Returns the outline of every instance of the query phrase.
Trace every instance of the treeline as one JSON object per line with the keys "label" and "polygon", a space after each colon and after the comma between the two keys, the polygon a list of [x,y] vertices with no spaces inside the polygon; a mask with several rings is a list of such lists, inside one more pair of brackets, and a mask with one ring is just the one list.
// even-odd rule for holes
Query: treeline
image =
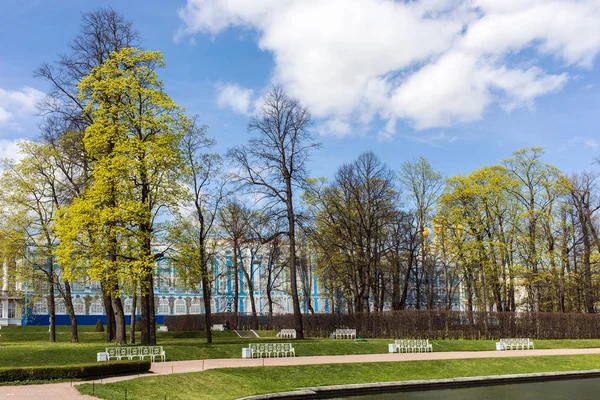
{"label": "treeline", "polygon": [[333,296],[347,299],[344,307],[352,312],[368,312],[374,310],[415,308],[452,310],[459,305],[468,311],[595,312],[599,299],[598,267],[600,247],[598,237],[600,200],[597,173],[592,171],[565,176],[557,168],[542,162],[543,149],[521,149],[498,165],[479,169],[469,174],[445,178],[424,159],[404,163],[394,172],[370,152],[362,154],[356,161],[340,167],[332,181],[314,180],[312,190],[305,193],[313,218],[311,239],[318,256],[317,265]]}
{"label": "treeline", "polygon": [[[156,343],[154,286],[157,260],[170,257],[185,288],[203,293],[205,311],[203,327],[211,327],[211,296],[215,285],[214,260],[223,245],[232,250],[234,313],[239,314],[240,273],[252,294],[257,263],[242,261],[241,254],[262,254],[262,274],[266,282],[269,312],[273,313],[272,291],[287,290],[293,303],[293,326],[301,339],[303,328],[300,300],[312,311],[313,273],[318,273],[332,313],[367,314],[386,309],[451,309],[464,306],[468,312],[509,311],[595,312],[598,295],[599,227],[597,174],[590,172],[566,176],[542,160],[543,151],[537,148],[520,150],[499,165],[483,168],[468,175],[446,178],[422,158],[391,168],[370,151],[362,154],[354,161],[341,166],[331,180],[310,178],[306,163],[320,145],[310,136],[311,117],[309,111],[277,85],[268,92],[258,113],[250,120],[248,144],[233,147],[223,157],[213,152],[214,141],[197,117],[191,117],[168,96],[157,72],[166,65],[160,52],[142,50],[138,32],[121,15],[107,8],[84,14],[80,32],[57,62],[42,64],[35,73],[53,88],[39,107],[43,117],[38,141],[21,143],[22,160],[5,160],[0,185],[0,250],[4,261],[11,263],[11,276],[41,294],[47,291],[51,341],[55,341],[55,296],[62,298],[71,320],[73,342],[78,340],[76,316],[72,300],[73,282],[99,281],[108,322],[107,339],[123,345],[127,340],[123,296],[133,297],[132,322],[139,304],[142,316],[141,343]],[[254,296],[250,296],[254,327],[259,323]],[[130,326],[129,341],[135,342],[135,330]]]}

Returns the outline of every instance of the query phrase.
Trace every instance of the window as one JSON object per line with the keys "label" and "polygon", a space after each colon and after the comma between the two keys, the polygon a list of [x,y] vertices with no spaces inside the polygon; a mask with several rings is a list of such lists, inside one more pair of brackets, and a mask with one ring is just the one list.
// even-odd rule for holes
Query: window
{"label": "window", "polygon": [[96,299],[90,306],[90,314],[95,315],[103,315],[104,313],[104,309],[103,304],[101,299]]}
{"label": "window", "polygon": [[158,299],[159,301],[158,314],[170,314],[170,310],[167,298],[163,297]]}
{"label": "window", "polygon": [[0,301],[0,318],[4,318],[4,303]]}
{"label": "window", "polygon": [[125,300],[124,305],[124,312],[126,315],[130,315],[131,313],[132,306],[133,302],[131,298],[129,298]]}
{"label": "window", "polygon": [[192,301],[189,313],[192,314],[199,314],[203,313],[203,309],[202,304],[199,298],[196,298]]}
{"label": "window", "polygon": [[170,273],[166,271],[161,271],[159,275],[159,287],[161,291],[168,291],[170,287]]}
{"label": "window", "polygon": [[177,299],[175,302],[175,308],[174,313],[177,315],[186,314],[186,305],[184,300],[182,299]]}
{"label": "window", "polygon": [[16,304],[14,300],[9,300],[8,307],[8,317],[9,319],[14,318],[16,318]]}
{"label": "window", "polygon": [[34,307],[34,314],[39,315],[48,315],[48,308],[47,301],[46,299],[42,299],[35,302]]}
{"label": "window", "polygon": [[55,310],[56,314],[66,314],[66,308],[63,300],[61,299],[55,299]]}
{"label": "window", "polygon": [[74,313],[77,314],[81,315],[82,313],[83,315],[86,313],[85,308],[85,304],[82,298],[77,298],[73,299],[73,305]]}

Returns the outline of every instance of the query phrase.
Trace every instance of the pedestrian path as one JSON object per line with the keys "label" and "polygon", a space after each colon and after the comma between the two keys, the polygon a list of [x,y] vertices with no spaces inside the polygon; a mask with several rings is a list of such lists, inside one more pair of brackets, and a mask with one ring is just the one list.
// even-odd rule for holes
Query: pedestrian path
{"label": "pedestrian path", "polygon": [[[163,375],[179,373],[199,372],[217,368],[228,368],[274,366],[307,365],[328,364],[413,361],[426,360],[439,360],[483,358],[567,355],[600,354],[600,348],[589,348],[587,349],[558,349],[536,350],[492,351],[470,351],[448,352],[418,353],[396,353],[299,357],[256,359],[217,359],[159,362],[152,363],[151,374],[141,376]],[[50,399],[70,400],[75,399],[93,399],[93,397],[80,395],[70,383],[14,386],[0,386],[0,400],[6,399],[17,400],[30,400],[43,398]],[[102,379],[93,381],[97,383],[114,382],[138,378],[138,375],[132,375]],[[85,382],[78,382],[74,385]]]}

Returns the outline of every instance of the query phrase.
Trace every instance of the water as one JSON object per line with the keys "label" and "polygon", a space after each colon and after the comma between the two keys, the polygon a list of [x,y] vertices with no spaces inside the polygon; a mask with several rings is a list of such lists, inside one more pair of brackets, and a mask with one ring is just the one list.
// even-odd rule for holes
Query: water
{"label": "water", "polygon": [[359,400],[461,400],[466,399],[489,400],[582,400],[593,400],[600,399],[600,378],[592,378],[588,379],[579,379],[503,385],[466,388],[422,391],[416,392],[402,392],[351,397],[346,399]]}

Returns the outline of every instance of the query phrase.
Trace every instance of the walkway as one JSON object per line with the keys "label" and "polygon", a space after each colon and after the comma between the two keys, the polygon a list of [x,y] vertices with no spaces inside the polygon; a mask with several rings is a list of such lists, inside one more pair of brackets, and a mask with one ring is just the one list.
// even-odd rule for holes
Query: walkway
{"label": "walkway", "polygon": [[[538,350],[490,351],[415,353],[394,353],[355,355],[321,356],[259,359],[218,359],[160,362],[152,363],[151,371],[156,375],[163,375],[177,373],[197,372],[217,368],[229,368],[267,366],[305,365],[349,363],[374,362],[394,362],[428,360],[438,360],[480,358],[516,357],[535,356],[567,355],[600,354],[600,348],[590,348],[586,349],[560,349]],[[7,399],[32,400],[41,398],[67,400],[76,399],[93,399],[92,397],[80,395],[75,388],[68,383],[15,386],[0,386],[0,400]],[[102,383],[119,381],[137,378],[138,375],[109,378],[103,379]],[[97,379],[96,384],[101,382]]]}

